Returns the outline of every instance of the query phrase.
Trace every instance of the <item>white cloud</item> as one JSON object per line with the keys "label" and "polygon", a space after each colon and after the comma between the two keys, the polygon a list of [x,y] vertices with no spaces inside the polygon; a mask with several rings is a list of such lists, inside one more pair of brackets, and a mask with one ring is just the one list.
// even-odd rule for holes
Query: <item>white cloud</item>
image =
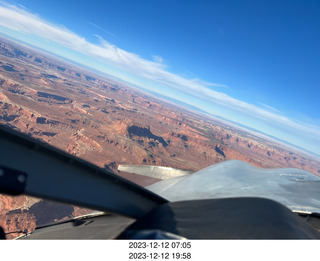
{"label": "white cloud", "polygon": [[280,113],[280,111],[273,107],[263,103],[260,103],[262,106],[274,112],[279,113]]}
{"label": "white cloud", "polygon": [[163,64],[163,62],[164,62],[162,57],[158,55],[152,55],[153,61],[157,63]]}
{"label": "white cloud", "polygon": [[[100,40],[100,44],[93,44],[89,42],[84,38],[74,33],[62,26],[58,26],[50,23],[38,16],[16,6],[4,4],[0,8],[0,25],[20,32],[36,35],[50,40],[79,52],[99,59],[111,65],[138,76],[170,87],[212,102],[231,109],[273,124],[286,125],[294,129],[307,135],[318,137],[320,136],[320,130],[319,126],[311,125],[307,126],[296,122],[279,114],[279,111],[265,104],[261,104],[265,109],[256,106],[234,98],[224,93],[213,90],[209,87],[220,86],[224,86],[218,84],[208,83],[199,79],[188,79],[169,72],[161,57],[157,55],[153,55],[153,61],[146,60],[136,54],[125,51],[97,36]],[[103,29],[89,21],[92,26],[99,28],[103,31]]]}
{"label": "white cloud", "polygon": [[119,39],[119,37],[112,33],[104,29],[92,22],[88,22],[90,21],[86,22],[89,24],[108,35],[111,36],[116,39]]}

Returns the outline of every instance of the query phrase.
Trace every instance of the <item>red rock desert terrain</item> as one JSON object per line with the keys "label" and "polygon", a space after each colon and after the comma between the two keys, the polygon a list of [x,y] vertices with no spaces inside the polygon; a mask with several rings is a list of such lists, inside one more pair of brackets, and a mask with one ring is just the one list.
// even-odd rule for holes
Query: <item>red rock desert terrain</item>
{"label": "red rock desert terrain", "polygon": [[[20,131],[50,144],[58,148],[145,186],[155,181],[151,179],[141,179],[136,175],[119,172],[116,167],[120,164],[136,164],[166,166],[196,171],[205,167],[225,160],[236,159],[244,161],[256,166],[265,168],[280,167],[305,169],[316,175],[320,175],[320,160],[261,134],[250,131],[209,115],[183,108],[145,93],[111,77],[103,76],[36,50],[0,38],[0,123]],[[0,195],[0,224],[8,234],[7,238],[14,238],[20,234],[32,231],[37,225],[69,218],[90,212],[91,211],[73,206],[59,204],[25,196],[15,197]]]}

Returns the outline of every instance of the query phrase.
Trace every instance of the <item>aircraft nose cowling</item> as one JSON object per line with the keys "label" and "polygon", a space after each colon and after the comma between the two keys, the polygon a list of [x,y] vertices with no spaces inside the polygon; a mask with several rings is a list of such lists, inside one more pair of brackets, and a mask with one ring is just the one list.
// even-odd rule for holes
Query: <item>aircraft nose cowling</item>
{"label": "aircraft nose cowling", "polygon": [[189,175],[169,179],[161,181],[147,187],[148,189],[170,201],[176,201],[202,199],[241,197],[261,197],[274,200],[284,205],[293,211],[314,212],[320,213],[320,178],[313,174],[307,171],[293,168],[288,168],[266,169],[255,167],[247,163],[237,160],[231,160],[213,165]]}

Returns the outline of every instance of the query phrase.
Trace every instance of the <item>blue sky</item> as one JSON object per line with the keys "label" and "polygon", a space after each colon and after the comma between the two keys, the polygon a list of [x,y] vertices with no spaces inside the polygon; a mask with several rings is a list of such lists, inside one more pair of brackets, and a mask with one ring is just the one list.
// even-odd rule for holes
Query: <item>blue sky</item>
{"label": "blue sky", "polygon": [[20,40],[118,77],[147,90],[177,99],[211,113],[242,124],[291,143],[320,155],[320,111],[319,106],[320,88],[320,2],[308,0],[268,1],[177,1],[173,0],[151,1],[73,1],[46,1],[0,1],[0,32]]}

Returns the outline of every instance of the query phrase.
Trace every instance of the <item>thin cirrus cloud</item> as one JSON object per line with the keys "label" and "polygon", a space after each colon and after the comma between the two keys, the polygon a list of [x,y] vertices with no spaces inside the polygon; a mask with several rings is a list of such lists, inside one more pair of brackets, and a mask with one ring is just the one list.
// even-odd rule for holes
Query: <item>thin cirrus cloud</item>
{"label": "thin cirrus cloud", "polygon": [[104,29],[92,22],[90,22],[88,21],[87,23],[96,28],[102,32],[110,36],[111,36],[116,39],[119,39],[119,37],[112,33]]}
{"label": "thin cirrus cloud", "polygon": [[[209,87],[222,86],[218,84],[208,83],[199,79],[188,79],[172,73],[168,71],[166,66],[160,56],[153,55],[153,61],[146,60],[136,54],[125,51],[97,36],[100,40],[100,44],[93,44],[82,37],[62,26],[57,26],[46,21],[37,15],[31,13],[26,10],[19,7],[2,3],[0,7],[0,26],[2,26],[18,32],[34,35],[53,41],[63,46],[84,54],[98,59],[110,65],[141,78],[158,83],[182,92],[219,105],[234,111],[242,113],[257,120],[281,126],[285,125],[297,132],[302,132],[306,135],[313,138],[320,143],[320,140],[316,138],[320,133],[320,127],[315,125],[308,125],[302,124],[281,115],[279,111],[265,104],[262,104],[263,108],[248,103],[234,98],[222,92],[213,90]],[[88,22],[93,26],[98,27],[91,22]],[[161,94],[161,90],[155,90]]]}

